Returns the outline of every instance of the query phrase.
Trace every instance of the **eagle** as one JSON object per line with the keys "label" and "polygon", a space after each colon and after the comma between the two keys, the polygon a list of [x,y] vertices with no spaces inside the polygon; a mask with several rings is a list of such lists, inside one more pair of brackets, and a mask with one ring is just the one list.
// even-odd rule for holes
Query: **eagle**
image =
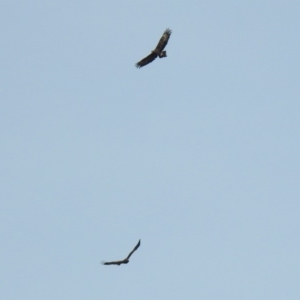
{"label": "eagle", "polygon": [[125,259],[119,261],[103,262],[101,263],[104,265],[116,265],[120,266],[121,264],[125,264],[129,263],[129,259],[134,252],[138,249],[141,243],[140,239],[137,244],[134,248]]}
{"label": "eagle", "polygon": [[158,57],[160,58],[167,57],[167,55],[166,51],[163,51],[167,44],[169,39],[172,32],[169,28],[167,28],[160,39],[159,42],[156,47],[148,56],[144,58],[135,65],[137,66],[135,67],[140,68],[150,63]]}

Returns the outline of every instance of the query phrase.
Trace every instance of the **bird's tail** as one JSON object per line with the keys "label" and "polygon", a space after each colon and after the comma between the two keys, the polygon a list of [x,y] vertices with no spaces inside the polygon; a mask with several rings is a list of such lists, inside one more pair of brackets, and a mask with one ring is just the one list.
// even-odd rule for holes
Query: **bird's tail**
{"label": "bird's tail", "polygon": [[162,51],[159,56],[160,58],[167,57],[167,52],[166,51]]}

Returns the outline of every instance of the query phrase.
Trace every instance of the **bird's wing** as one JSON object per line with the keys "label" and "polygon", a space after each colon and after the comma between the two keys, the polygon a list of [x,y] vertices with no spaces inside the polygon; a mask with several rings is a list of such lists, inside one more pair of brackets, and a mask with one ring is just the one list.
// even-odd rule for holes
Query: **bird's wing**
{"label": "bird's wing", "polygon": [[122,261],[116,261],[106,262],[102,262],[103,265],[119,265],[123,263],[123,259]]}
{"label": "bird's wing", "polygon": [[161,38],[154,51],[157,53],[161,53],[161,52],[165,47],[167,44],[169,39],[172,32],[168,27],[163,34]]}
{"label": "bird's wing", "polygon": [[139,248],[140,244],[140,239],[137,244],[134,248],[129,254],[126,259],[129,259],[132,254]]}
{"label": "bird's wing", "polygon": [[157,54],[152,52],[152,53],[147,56],[137,63],[136,62],[136,67],[139,68],[140,68],[150,63],[157,58],[158,55]]}

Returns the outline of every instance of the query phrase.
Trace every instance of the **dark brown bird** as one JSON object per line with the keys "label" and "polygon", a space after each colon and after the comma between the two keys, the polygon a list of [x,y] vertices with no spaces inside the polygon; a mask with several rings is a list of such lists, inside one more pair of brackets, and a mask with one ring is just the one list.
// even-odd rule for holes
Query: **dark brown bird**
{"label": "dark brown bird", "polygon": [[106,262],[102,262],[103,265],[118,265],[118,266],[122,264],[127,264],[129,261],[129,259],[134,252],[139,248],[140,244],[140,239],[137,244],[134,248],[124,260],[116,261]]}
{"label": "dark brown bird", "polygon": [[152,53],[146,57],[137,63],[136,62],[136,67],[139,68],[140,68],[150,63],[158,57],[160,58],[167,57],[167,55],[166,51],[163,51],[168,42],[169,39],[172,32],[171,30],[167,28],[163,34],[158,44],[154,50],[150,52]]}

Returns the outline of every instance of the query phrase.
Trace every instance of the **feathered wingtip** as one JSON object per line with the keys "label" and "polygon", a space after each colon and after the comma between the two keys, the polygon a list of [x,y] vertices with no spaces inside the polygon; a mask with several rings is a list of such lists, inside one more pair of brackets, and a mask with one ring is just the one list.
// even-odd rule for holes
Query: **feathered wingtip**
{"label": "feathered wingtip", "polygon": [[164,33],[165,34],[171,35],[172,31],[171,29],[167,28]]}

